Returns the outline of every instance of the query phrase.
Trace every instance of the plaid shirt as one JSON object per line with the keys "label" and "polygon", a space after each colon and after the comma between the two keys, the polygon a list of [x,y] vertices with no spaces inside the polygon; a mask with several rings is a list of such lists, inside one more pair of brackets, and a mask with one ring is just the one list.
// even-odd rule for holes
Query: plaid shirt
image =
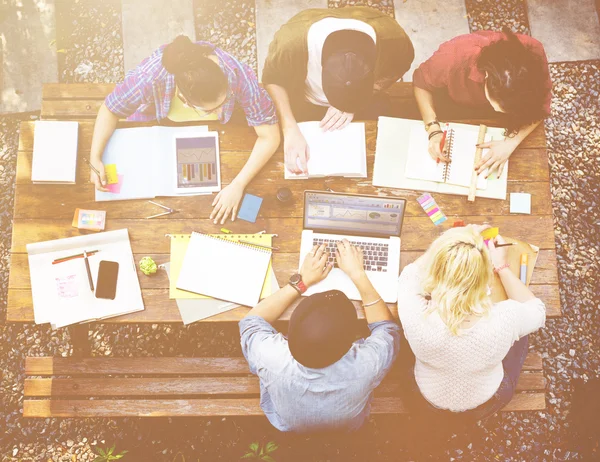
{"label": "plaid shirt", "polygon": [[[125,118],[130,121],[146,121],[161,120],[167,117],[172,99],[175,95],[176,87],[174,75],[167,72],[162,63],[164,45],[147,58],[137,67],[127,73],[123,82],[117,85],[111,94],[106,97],[105,104],[110,111],[121,118]],[[230,90],[234,96],[226,102],[219,116],[221,123],[226,123],[230,120],[236,102],[243,108],[249,126],[255,126],[278,123],[274,105],[265,89],[259,86],[256,76],[250,67],[242,63],[227,53],[207,42],[196,42],[200,45],[211,47],[219,60],[219,65],[227,77]]]}

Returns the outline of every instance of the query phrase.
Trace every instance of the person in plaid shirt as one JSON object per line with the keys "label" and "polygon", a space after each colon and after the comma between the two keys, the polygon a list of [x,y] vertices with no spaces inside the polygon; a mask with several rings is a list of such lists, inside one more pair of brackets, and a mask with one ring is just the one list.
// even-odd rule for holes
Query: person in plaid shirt
{"label": "person in plaid shirt", "polygon": [[169,119],[176,122],[206,120],[218,120],[225,123],[237,118],[242,110],[249,126],[254,127],[258,137],[248,161],[234,180],[217,195],[213,203],[212,219],[223,224],[228,217],[235,219],[245,188],[275,152],[280,142],[279,127],[274,105],[267,92],[259,86],[256,76],[252,69],[222,50],[207,42],[192,42],[187,36],[179,36],[172,43],[162,46],[136,68],[128,72],[123,82],[117,85],[112,93],[107,96],[97,115],[92,142],[90,158],[91,163],[101,174],[100,178],[92,170],[90,178],[98,190],[107,191],[102,156],[103,152],[120,119],[131,121],[162,121]]}

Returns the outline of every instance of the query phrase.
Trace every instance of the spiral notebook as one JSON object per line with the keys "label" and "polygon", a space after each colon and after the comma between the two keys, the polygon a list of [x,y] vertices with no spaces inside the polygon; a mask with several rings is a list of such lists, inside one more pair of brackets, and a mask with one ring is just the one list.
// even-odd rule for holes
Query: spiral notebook
{"label": "spiral notebook", "polygon": [[258,304],[271,259],[271,250],[256,246],[227,240],[216,237],[194,232],[192,234],[177,283],[176,288],[247,306],[253,306]]}
{"label": "spiral notebook", "polygon": [[[447,131],[445,150],[448,152],[449,162],[435,162],[428,153],[428,142],[427,135],[420,126],[411,127],[405,177],[421,180],[432,181],[466,187],[470,187],[475,158],[475,154],[478,132],[454,126],[448,126]],[[484,174],[478,176],[477,189],[486,189],[487,181]]]}
{"label": "spiral notebook", "polygon": [[[450,123],[449,127],[452,131],[452,161],[449,169],[445,169],[445,164],[437,164],[428,153],[428,138],[421,121],[387,117],[380,117],[378,121],[377,140],[372,185],[381,187],[405,189],[468,196],[475,156],[475,146],[479,131],[479,125]],[[509,163],[508,161],[499,178],[492,174],[486,181],[484,174],[479,175],[475,196],[496,199],[506,200]],[[503,129],[487,126],[485,140],[504,140]],[[484,159],[490,151],[485,148],[482,155]]]}
{"label": "spiral notebook", "polygon": [[[211,299],[207,296],[177,289],[177,283],[188,247],[191,236],[190,234],[169,234],[170,240],[170,286],[169,299]],[[264,246],[271,246],[274,235],[264,233],[262,234],[216,234],[212,236],[227,240],[238,241],[242,240]],[[268,270],[270,277],[266,276],[260,299],[265,298],[274,292],[273,288],[276,287],[270,282],[275,278],[271,262]]]}

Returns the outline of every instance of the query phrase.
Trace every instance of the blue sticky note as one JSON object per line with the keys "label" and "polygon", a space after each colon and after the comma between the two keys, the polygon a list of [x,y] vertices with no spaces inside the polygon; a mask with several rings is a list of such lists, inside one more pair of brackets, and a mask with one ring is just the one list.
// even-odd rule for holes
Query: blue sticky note
{"label": "blue sticky note", "polygon": [[255,223],[258,214],[263,201],[263,199],[257,196],[250,194],[245,194],[240,209],[238,213],[238,218],[252,223]]}

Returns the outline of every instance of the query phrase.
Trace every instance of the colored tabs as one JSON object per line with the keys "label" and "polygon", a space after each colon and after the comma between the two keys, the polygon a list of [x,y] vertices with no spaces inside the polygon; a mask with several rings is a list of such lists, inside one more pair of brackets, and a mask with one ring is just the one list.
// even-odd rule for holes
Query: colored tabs
{"label": "colored tabs", "polygon": [[425,212],[436,226],[448,220],[437,204],[432,196],[428,194],[424,194],[416,199],[417,200]]}
{"label": "colored tabs", "polygon": [[116,184],[120,181],[119,180],[117,172],[117,168],[116,164],[107,164],[109,165],[105,165],[105,172],[107,180],[107,184],[111,185]]}

